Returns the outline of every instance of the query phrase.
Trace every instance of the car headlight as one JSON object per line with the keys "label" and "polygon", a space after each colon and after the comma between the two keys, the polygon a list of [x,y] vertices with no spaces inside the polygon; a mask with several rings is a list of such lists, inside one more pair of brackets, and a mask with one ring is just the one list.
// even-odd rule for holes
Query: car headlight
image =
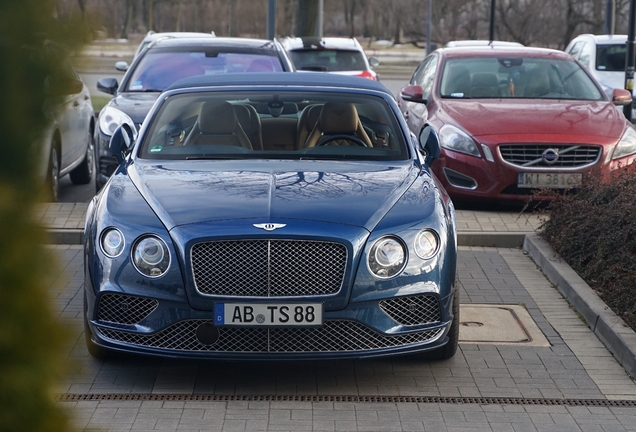
{"label": "car headlight", "polygon": [[99,125],[101,132],[108,136],[112,136],[116,129],[122,124],[127,123],[131,126],[133,130],[137,130],[136,129],[132,120],[129,116],[120,110],[107,105],[99,115]]}
{"label": "car headlight", "polygon": [[464,132],[457,128],[451,125],[444,125],[440,130],[439,135],[439,139],[441,147],[458,152],[478,157],[481,157],[477,146],[472,138]]}
{"label": "car headlight", "polygon": [[103,253],[110,258],[114,258],[120,255],[124,248],[125,244],[125,240],[123,235],[118,229],[114,228],[109,228],[104,230],[101,236],[100,243]]}
{"label": "car headlight", "polygon": [[617,159],[634,154],[636,153],[636,130],[632,127],[628,126],[623,134],[616,147],[613,154],[613,159]]}
{"label": "car headlight", "polygon": [[414,248],[415,252],[421,259],[426,260],[430,259],[436,255],[439,249],[439,240],[437,234],[430,230],[426,229],[419,232],[415,238],[414,244]]}
{"label": "car headlight", "polygon": [[368,258],[368,266],[370,271],[378,278],[385,279],[393,277],[401,272],[405,267],[407,259],[407,255],[406,248],[400,240],[394,237],[383,237],[375,241],[371,248]]}
{"label": "car headlight", "polygon": [[144,275],[150,277],[158,277],[163,275],[168,270],[170,263],[170,254],[167,246],[164,241],[157,237],[153,236],[146,236],[141,238],[136,242],[132,252],[133,262],[138,271]]}

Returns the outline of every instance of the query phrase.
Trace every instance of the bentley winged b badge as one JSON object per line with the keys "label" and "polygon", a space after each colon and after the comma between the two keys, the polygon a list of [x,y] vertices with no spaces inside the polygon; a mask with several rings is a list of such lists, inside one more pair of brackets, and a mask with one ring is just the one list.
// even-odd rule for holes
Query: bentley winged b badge
{"label": "bentley winged b badge", "polygon": [[267,231],[272,231],[276,229],[285,227],[286,225],[287,224],[269,223],[263,223],[261,224],[253,224],[254,227],[266,230]]}

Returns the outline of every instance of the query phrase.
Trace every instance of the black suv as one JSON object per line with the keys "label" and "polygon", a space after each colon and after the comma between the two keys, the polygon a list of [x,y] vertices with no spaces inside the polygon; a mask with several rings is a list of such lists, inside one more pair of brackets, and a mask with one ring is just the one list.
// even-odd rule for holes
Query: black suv
{"label": "black suv", "polygon": [[98,81],[97,87],[100,91],[113,95],[113,99],[101,110],[95,132],[95,155],[97,168],[96,183],[96,191],[100,190],[117,167],[116,159],[109,154],[108,147],[111,136],[118,126],[126,122],[138,130],[146,115],[161,92],[179,80],[195,76],[245,72],[294,72],[294,67],[283,48],[278,42],[269,40],[237,38],[181,38],[179,39],[161,39],[154,42],[137,57],[126,71],[121,83],[114,78],[103,78]]}

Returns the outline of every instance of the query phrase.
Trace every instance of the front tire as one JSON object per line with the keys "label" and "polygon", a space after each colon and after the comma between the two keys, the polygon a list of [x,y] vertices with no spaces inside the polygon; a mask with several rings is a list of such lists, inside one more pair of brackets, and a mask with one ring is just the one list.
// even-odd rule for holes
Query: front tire
{"label": "front tire", "polygon": [[60,164],[58,154],[57,143],[53,142],[51,146],[51,150],[49,160],[47,173],[46,187],[49,195],[52,202],[59,202],[60,186],[59,174],[60,172]]}

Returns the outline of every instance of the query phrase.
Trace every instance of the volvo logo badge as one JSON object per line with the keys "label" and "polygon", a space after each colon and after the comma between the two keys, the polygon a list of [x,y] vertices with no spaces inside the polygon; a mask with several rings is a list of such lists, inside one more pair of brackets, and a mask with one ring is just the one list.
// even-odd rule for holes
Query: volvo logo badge
{"label": "volvo logo badge", "polygon": [[548,148],[543,152],[541,157],[544,162],[549,165],[552,165],[556,163],[559,158],[559,155],[558,150],[552,148]]}
{"label": "volvo logo badge", "polygon": [[272,231],[276,229],[285,227],[286,225],[287,224],[268,223],[265,223],[261,224],[253,224],[254,227],[268,231]]}

